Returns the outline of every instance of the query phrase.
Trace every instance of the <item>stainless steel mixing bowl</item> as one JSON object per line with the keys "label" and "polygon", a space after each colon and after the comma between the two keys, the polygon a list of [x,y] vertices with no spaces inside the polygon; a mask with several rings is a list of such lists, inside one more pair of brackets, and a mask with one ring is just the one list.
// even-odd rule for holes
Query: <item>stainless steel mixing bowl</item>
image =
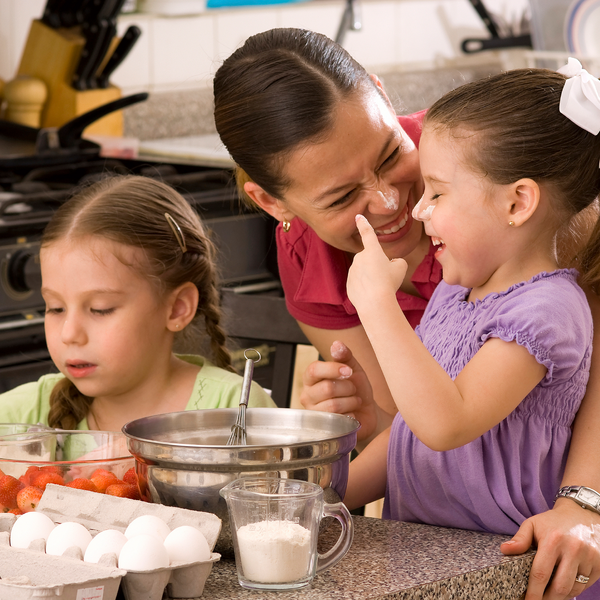
{"label": "stainless steel mixing bowl", "polygon": [[129,450],[136,459],[136,468],[143,498],[156,503],[214,513],[222,519],[223,527],[216,551],[227,554],[233,551],[226,503],[219,493],[220,489],[237,478],[248,476],[291,478],[316,483],[324,488],[327,502],[335,502],[344,496],[347,484],[350,454],[356,443],[356,437],[360,424],[351,417],[323,412],[280,408],[248,408],[246,419],[248,438],[246,446],[227,446],[226,443],[237,414],[237,408],[178,412],[158,415],[132,421],[123,427]]}

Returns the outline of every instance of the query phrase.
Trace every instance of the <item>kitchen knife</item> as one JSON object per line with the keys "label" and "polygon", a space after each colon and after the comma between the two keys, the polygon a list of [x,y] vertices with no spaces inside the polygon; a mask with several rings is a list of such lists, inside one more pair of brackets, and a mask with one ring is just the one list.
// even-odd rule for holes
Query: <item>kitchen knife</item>
{"label": "kitchen knife", "polygon": [[99,22],[94,22],[87,26],[85,33],[86,40],[80,56],[79,62],[73,77],[72,84],[75,89],[80,90],[87,90],[88,80],[93,74],[92,68],[98,64],[97,59],[103,42],[108,32],[110,24],[108,20],[105,19]]}
{"label": "kitchen knife", "polygon": [[97,71],[101,66],[105,58],[106,54],[117,31],[116,23],[112,19],[107,19],[101,22],[106,23],[106,27],[102,31],[100,39],[98,41],[98,47],[94,58],[88,68],[88,75],[86,79],[86,89],[93,89],[98,87],[97,78]]}
{"label": "kitchen knife", "polygon": [[55,29],[61,27],[61,10],[64,0],[47,0],[47,2],[43,12],[42,18],[42,22],[50,27]]}
{"label": "kitchen knife", "polygon": [[500,36],[495,22],[491,16],[488,12],[482,0],[470,0],[470,2],[486,26],[493,38],[499,38]]}
{"label": "kitchen knife", "polygon": [[123,61],[137,41],[141,34],[141,29],[135,25],[130,25],[122,37],[110,58],[99,76],[98,75],[97,81],[100,88],[107,88],[109,84],[109,79],[114,71]]}

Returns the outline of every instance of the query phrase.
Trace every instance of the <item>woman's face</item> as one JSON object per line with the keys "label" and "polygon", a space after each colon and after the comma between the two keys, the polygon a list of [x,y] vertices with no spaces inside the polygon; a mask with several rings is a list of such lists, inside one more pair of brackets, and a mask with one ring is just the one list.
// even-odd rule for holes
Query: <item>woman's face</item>
{"label": "woman's face", "polygon": [[373,89],[367,89],[338,104],[333,129],[324,141],[297,149],[287,159],[283,173],[291,183],[286,190],[281,214],[287,221],[296,216],[307,223],[322,240],[335,247],[350,253],[362,251],[362,243],[355,224],[355,214],[362,213],[375,230],[388,258],[404,257],[416,248],[422,236],[422,224],[411,217],[412,209],[423,193],[419,164],[418,152],[414,144],[400,126],[391,105]]}

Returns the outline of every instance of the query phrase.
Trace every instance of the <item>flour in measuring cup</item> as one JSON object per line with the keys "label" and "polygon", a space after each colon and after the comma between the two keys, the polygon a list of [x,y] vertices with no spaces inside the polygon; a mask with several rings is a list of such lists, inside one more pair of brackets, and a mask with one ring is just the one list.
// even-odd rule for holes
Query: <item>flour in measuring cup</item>
{"label": "flour in measuring cup", "polygon": [[251,581],[266,583],[283,583],[296,581],[308,576],[311,556],[311,535],[309,530],[298,524],[288,521],[262,521],[240,527],[237,531],[237,538],[242,567],[245,578]]}

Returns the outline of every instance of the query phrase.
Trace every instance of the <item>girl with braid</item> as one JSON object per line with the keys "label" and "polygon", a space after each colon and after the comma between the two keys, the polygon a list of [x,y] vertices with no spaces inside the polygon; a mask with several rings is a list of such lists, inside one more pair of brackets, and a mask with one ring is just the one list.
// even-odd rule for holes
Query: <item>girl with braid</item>
{"label": "girl with braid", "polygon": [[[121,176],[104,179],[82,190],[58,209],[46,229],[41,244],[42,294],[46,303],[45,331],[49,352],[60,373],[45,376],[0,395],[0,422],[42,423],[62,429],[120,430],[126,422],[146,416],[176,411],[239,406],[242,378],[233,371],[222,328],[214,247],[206,235],[200,218],[180,194],[166,184],[145,177]],[[178,355],[173,352],[174,339],[196,319],[203,319],[214,363],[199,355]],[[275,406],[268,394],[253,382],[249,406]]]}

